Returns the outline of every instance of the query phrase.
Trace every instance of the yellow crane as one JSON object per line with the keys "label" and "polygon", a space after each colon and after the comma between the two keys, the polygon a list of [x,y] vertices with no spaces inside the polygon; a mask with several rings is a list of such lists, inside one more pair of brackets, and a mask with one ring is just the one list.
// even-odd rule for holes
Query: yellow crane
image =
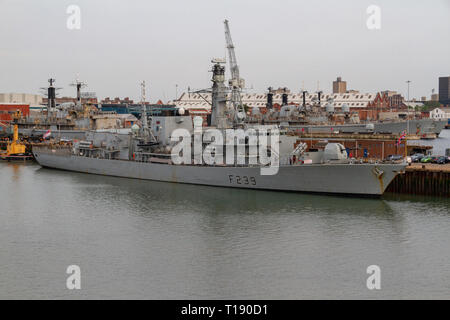
{"label": "yellow crane", "polygon": [[33,156],[27,153],[26,152],[26,145],[22,143],[19,139],[18,129],[18,125],[16,123],[13,128],[13,137],[12,141],[8,142],[7,147],[6,154],[5,152],[0,154],[0,160],[5,160],[9,161],[16,160],[22,160],[24,161],[33,159]]}
{"label": "yellow crane", "polygon": [[26,146],[20,142],[19,138],[18,129],[18,124],[14,125],[13,133],[13,137],[12,141],[8,143],[6,155],[8,156],[21,154],[25,154],[26,150]]}

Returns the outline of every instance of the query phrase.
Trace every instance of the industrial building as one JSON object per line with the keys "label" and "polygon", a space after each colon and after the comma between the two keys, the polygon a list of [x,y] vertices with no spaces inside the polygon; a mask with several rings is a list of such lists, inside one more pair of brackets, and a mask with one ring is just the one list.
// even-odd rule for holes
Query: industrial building
{"label": "industrial building", "polygon": [[129,98],[130,97],[126,97],[123,99],[118,98],[120,97],[115,97],[114,99],[110,99],[110,97],[107,97],[99,102],[102,104],[126,104],[126,105],[130,104],[134,104],[134,101]]}
{"label": "industrial building", "polygon": [[[345,104],[354,109],[365,108],[376,98],[377,94],[373,93],[346,93],[326,94],[321,94],[320,100],[322,105],[327,104],[329,99],[333,99],[333,103],[335,107],[340,108]],[[211,93],[183,93],[178,100],[172,102],[178,107],[186,109],[199,109],[210,110]],[[266,108],[267,104],[267,94],[247,93],[242,93],[242,103],[251,108]],[[303,102],[303,97],[301,93],[288,93],[288,103],[301,105]],[[314,102],[318,102],[319,98],[318,93],[308,93],[305,97],[306,104],[310,104]],[[282,104],[282,94],[278,93],[273,95],[273,103],[280,105]]]}
{"label": "industrial building", "polygon": [[450,105],[450,76],[446,76],[448,77],[440,77],[439,80],[439,102],[442,104],[446,105]]}
{"label": "industrial building", "polygon": [[430,118],[438,120],[450,119],[450,108],[436,108],[431,111],[430,112]]}
{"label": "industrial building", "polygon": [[13,120],[14,114],[15,114],[19,111],[20,112],[22,116],[26,117],[29,115],[30,111],[30,105],[28,104],[14,103],[0,103],[0,121],[4,121],[8,122],[12,120]]}
{"label": "industrial building", "polygon": [[342,78],[338,76],[336,81],[333,81],[333,93],[346,93],[347,91],[347,85],[346,81],[342,81]]}
{"label": "industrial building", "polygon": [[386,95],[391,107],[399,107],[406,102],[402,95],[395,91],[386,90],[381,92],[382,95]]}
{"label": "industrial building", "polygon": [[7,103],[26,104],[31,106],[35,106],[40,105],[43,103],[43,96],[41,95],[36,94],[18,93],[0,93],[0,103]]}

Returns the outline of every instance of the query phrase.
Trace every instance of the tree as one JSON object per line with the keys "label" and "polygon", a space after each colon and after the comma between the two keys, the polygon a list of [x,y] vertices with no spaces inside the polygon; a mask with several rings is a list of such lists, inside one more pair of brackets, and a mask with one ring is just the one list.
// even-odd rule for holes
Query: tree
{"label": "tree", "polygon": [[431,111],[436,108],[442,107],[441,106],[441,104],[437,101],[425,101],[424,104],[423,108],[422,106],[422,111],[426,112]]}

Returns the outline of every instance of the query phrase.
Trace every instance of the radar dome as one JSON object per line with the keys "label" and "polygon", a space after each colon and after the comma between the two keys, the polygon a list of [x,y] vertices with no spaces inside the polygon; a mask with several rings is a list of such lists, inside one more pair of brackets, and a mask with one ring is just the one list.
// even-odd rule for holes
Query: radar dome
{"label": "radar dome", "polygon": [[135,124],[133,124],[131,128],[132,132],[134,133],[138,133],[140,129],[139,125]]}
{"label": "radar dome", "polygon": [[185,113],[185,109],[182,107],[181,106],[178,110],[179,115],[184,115]]}

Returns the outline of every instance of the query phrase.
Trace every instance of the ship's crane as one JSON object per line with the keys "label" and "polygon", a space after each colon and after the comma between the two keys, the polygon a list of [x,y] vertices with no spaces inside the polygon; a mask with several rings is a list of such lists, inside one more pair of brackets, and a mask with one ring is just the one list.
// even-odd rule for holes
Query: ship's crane
{"label": "ship's crane", "polygon": [[240,79],[239,70],[230,31],[228,23],[228,19],[224,21],[225,31],[225,38],[229,56],[229,60],[231,76],[231,80],[229,81],[229,85],[231,88],[231,103],[233,107],[235,114],[235,119],[239,122],[243,122],[245,118],[245,111],[243,105],[242,106],[241,93],[242,89],[245,87],[245,83],[244,79]]}

